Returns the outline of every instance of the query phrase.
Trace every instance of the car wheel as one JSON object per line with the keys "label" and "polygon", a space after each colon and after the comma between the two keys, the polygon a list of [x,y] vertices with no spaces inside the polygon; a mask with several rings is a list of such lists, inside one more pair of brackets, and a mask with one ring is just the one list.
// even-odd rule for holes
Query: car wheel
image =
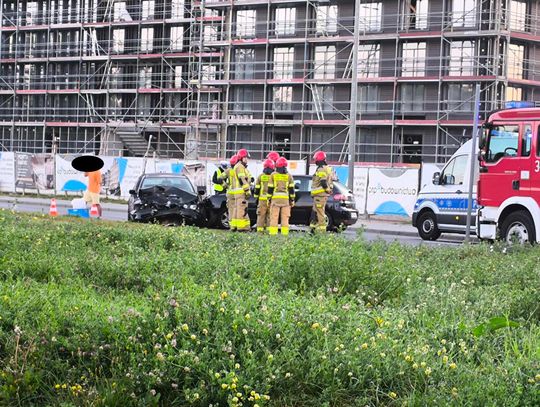
{"label": "car wheel", "polygon": [[536,241],[534,223],[528,212],[524,211],[519,211],[509,214],[501,224],[501,233],[502,237],[507,244],[525,244],[527,243],[532,244]]}
{"label": "car wheel", "polygon": [[427,211],[420,215],[417,222],[417,227],[420,237],[424,240],[436,241],[440,237],[441,233],[438,227],[435,214],[431,211]]}
{"label": "car wheel", "polygon": [[325,212],[325,216],[326,230],[329,231],[336,231],[336,227],[331,214],[328,213],[328,211]]}
{"label": "car wheel", "polygon": [[217,226],[220,228],[225,229],[229,229],[229,224],[230,226],[229,220],[229,216],[227,207],[220,209],[217,219]]}

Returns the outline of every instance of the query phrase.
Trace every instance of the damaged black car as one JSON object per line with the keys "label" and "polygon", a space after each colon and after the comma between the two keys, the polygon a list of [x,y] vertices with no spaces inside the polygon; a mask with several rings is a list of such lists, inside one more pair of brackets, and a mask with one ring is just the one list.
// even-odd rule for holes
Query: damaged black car
{"label": "damaged black car", "polygon": [[129,191],[130,195],[128,202],[128,221],[147,223],[156,223],[171,226],[187,225],[204,226],[206,222],[206,218],[201,210],[202,197],[206,194],[204,189],[197,190],[189,179],[184,175],[165,173],[156,173],[154,174],[143,174],[138,180],[134,188]]}

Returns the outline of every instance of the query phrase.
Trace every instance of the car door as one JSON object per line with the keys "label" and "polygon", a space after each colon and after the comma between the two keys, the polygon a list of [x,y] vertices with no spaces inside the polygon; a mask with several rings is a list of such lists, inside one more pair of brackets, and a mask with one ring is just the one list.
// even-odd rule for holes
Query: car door
{"label": "car door", "polygon": [[466,227],[466,219],[468,202],[469,168],[470,154],[458,155],[448,162],[442,171],[439,179],[438,192],[435,193],[436,199],[436,204],[439,210],[437,217],[437,221],[439,229],[444,230],[458,230]]}
{"label": "car door", "polygon": [[295,180],[295,191],[296,197],[295,206],[292,208],[290,222],[292,224],[301,225],[305,225],[309,223],[310,216],[312,204],[312,200],[310,192],[310,179],[307,177],[296,177]]}

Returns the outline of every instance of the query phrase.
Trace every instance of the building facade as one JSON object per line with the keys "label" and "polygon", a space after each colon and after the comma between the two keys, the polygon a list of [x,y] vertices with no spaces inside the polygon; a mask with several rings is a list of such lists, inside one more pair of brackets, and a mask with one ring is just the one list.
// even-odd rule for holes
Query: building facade
{"label": "building facade", "polygon": [[[359,18],[355,33],[355,0],[306,1],[296,0],[208,0],[192,3],[182,0],[40,0],[36,1],[0,0],[1,17],[0,71],[0,149],[26,152],[91,153],[117,155],[142,155],[150,151],[160,156],[185,158],[224,157],[244,146],[258,159],[273,148],[293,159],[303,159],[322,147],[334,162],[348,160],[352,86],[357,86],[355,161],[400,163],[443,162],[472,134],[475,86],[481,84],[480,119],[510,100],[537,100],[540,87],[540,1],[490,0],[358,0]],[[354,43],[358,39],[357,79],[353,85]]]}

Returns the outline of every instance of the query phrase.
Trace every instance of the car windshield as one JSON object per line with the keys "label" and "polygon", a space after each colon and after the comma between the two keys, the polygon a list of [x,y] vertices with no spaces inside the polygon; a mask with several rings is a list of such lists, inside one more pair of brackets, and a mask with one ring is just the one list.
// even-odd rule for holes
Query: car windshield
{"label": "car windshield", "polygon": [[495,162],[504,157],[513,156],[517,156],[519,138],[519,126],[515,125],[495,125],[490,128],[487,137],[487,142],[485,146],[486,152],[486,157],[485,155],[486,162]]}
{"label": "car windshield", "polygon": [[141,185],[141,189],[146,189],[151,188],[155,186],[161,186],[165,188],[169,188],[173,187],[191,193],[195,194],[196,193],[192,185],[186,178],[180,177],[167,177],[162,176],[158,177],[146,177]]}

